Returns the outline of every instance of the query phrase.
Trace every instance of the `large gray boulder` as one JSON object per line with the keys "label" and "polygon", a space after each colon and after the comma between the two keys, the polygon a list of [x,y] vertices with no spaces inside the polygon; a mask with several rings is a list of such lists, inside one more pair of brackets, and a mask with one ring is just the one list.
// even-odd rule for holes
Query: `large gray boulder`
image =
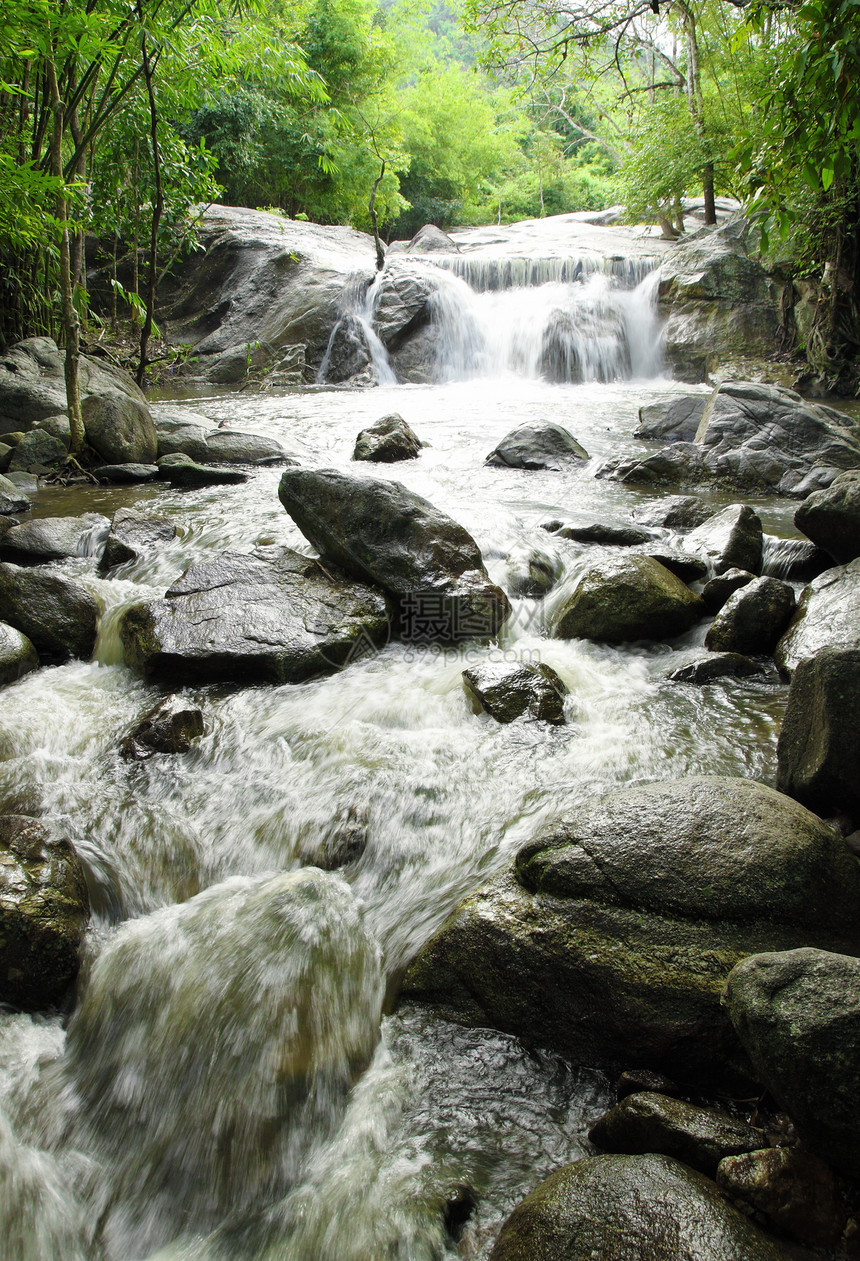
{"label": "large gray boulder", "polygon": [[716,574],[721,574],[730,569],[736,568],[756,574],[761,573],[763,536],[761,520],[751,507],[743,504],[732,504],[710,517],[686,536],[684,542],[685,549],[705,556]]}
{"label": "large gray boulder", "polygon": [[399,602],[400,631],[405,639],[459,640],[493,638],[511,611],[503,591],[489,581],[479,547],[466,529],[400,483],[347,475],[332,469],[315,470],[296,468],[285,470],[279,485],[280,502],[326,563],[330,562],[362,581],[378,584]]}
{"label": "large gray boulder", "polygon": [[41,821],[23,816],[0,815],[0,1001],[29,1010],[45,1009],[61,999],[78,972],[82,939],[89,919],[89,899],[83,869],[69,840],[55,836]]}
{"label": "large gray boulder", "polygon": [[[50,337],[34,337],[21,342],[4,352],[0,360],[0,435],[37,428],[43,420],[67,413],[65,382],[65,355]],[[145,406],[145,397],[128,373],[108,363],[81,355],[79,363],[79,381],[82,398],[117,391]]]}
{"label": "large gray boulder", "polygon": [[13,682],[39,666],[39,659],[35,647],[24,634],[4,622],[0,622],[0,686]]}
{"label": "large gray boulder", "polygon": [[165,518],[128,508],[120,508],[114,514],[99,564],[101,572],[157,551],[176,537],[177,530],[174,524]]}
{"label": "large gray boulder", "polygon": [[278,442],[262,435],[221,428],[205,433],[206,457],[204,462],[217,463],[241,463],[257,465],[266,465],[296,462]]}
{"label": "large gray boulder", "polygon": [[0,542],[0,559],[22,565],[32,565],[79,556],[94,555],[99,552],[110,528],[109,520],[99,514],[88,513],[78,517],[36,518],[14,527],[6,533]]}
{"label": "large gray boulder", "polygon": [[380,463],[389,463],[418,458],[423,443],[399,413],[391,413],[358,433],[352,459],[362,461]]}
{"label": "large gray boulder", "polygon": [[645,639],[669,639],[686,632],[705,611],[701,598],[658,561],[648,556],[628,554],[622,557],[601,559],[580,576],[572,592],[553,613],[551,620],[551,635],[555,638],[583,638],[600,642],[615,643]]}
{"label": "large gray boulder", "polygon": [[493,466],[537,470],[559,470],[573,462],[586,462],[589,458],[588,453],[567,430],[557,424],[545,422],[519,426],[506,435],[486,458],[486,463]]}
{"label": "large gray boulder", "polygon": [[812,944],[846,953],[860,952],[860,868],[838,834],[799,804],[754,780],[696,777],[610,792],[592,799],[537,833],[506,871],[464,899],[410,965],[401,988],[404,998],[433,1005],[452,1020],[502,1029],[582,1063],[618,1069],[631,1063],[669,1074],[677,1080],[732,1088],[749,1083],[749,1067],[719,1001],[733,963],[754,952]]}
{"label": "large gray boulder", "polygon": [[339,577],[331,577],[315,562],[286,549],[276,561],[229,553],[192,567],[169,588],[164,598],[132,606],[121,619],[120,634],[128,663],[148,676],[169,681],[178,680],[296,682],[318,675],[330,673],[385,642],[389,632],[389,605],[380,590]]}
{"label": "large gray boulder", "polygon": [[793,615],[796,607],[796,597],[792,587],[776,578],[765,577],[757,579],[734,592],[720,611],[706,634],[705,647],[714,652],[771,655]]}
{"label": "large gray boulder", "polygon": [[564,701],[567,689],[557,673],[545,663],[486,662],[462,672],[464,688],[476,712],[486,712],[499,723],[508,723],[526,714],[532,719],[556,725],[565,724]]}
{"label": "large gray boulder", "polygon": [[118,390],[112,390],[86,396],[81,403],[81,412],[88,443],[106,463],[137,463],[147,465],[155,462],[158,444],[155,423],[145,402]]}
{"label": "large gray boulder", "polygon": [[158,405],[153,412],[158,442],[158,456],[177,454],[183,454],[200,463],[206,463],[209,457],[209,452],[206,439],[208,435],[215,432],[217,428],[215,423],[195,412],[190,412],[181,408]]}
{"label": "large gray boulder", "polygon": [[34,428],[23,435],[20,441],[15,447],[7,466],[7,472],[33,472],[40,473],[50,471],[65,460],[68,450],[68,444],[39,428]]}
{"label": "large gray boulder", "polygon": [[844,566],[828,570],[815,579],[802,593],[795,616],[777,646],[774,658],[781,670],[790,676],[802,659],[815,655],[824,648],[860,648],[860,557]]}
{"label": "large gray boulder", "polygon": [[640,407],[639,412],[639,425],[634,432],[634,437],[642,439],[673,442],[677,441],[690,442],[694,441],[707,400],[707,394],[682,396]]}
{"label": "large gray boulder", "polygon": [[53,659],[65,660],[71,657],[90,658],[94,649],[99,619],[99,605],[83,586],[56,574],[0,562],[0,608],[6,621],[29,638],[39,653]]}
{"label": "large gray boulder", "polygon": [[521,1202],[505,1222],[490,1256],[490,1261],[786,1261],[787,1253],[728,1203],[710,1180],[677,1161],[662,1155],[607,1155],[583,1159],[556,1171]]}
{"label": "large gray boulder", "polygon": [[22,492],[19,487],[5,476],[0,475],[0,516],[8,516],[29,511],[32,506],[32,502],[27,495]]}
{"label": "large gray boulder", "polygon": [[412,261],[398,260],[389,262],[376,282],[377,288],[373,311],[373,327],[382,342],[391,353],[397,352],[432,321],[431,300],[441,281],[438,269]]}
{"label": "large gray boulder", "polygon": [[857,1066],[860,1061],[860,959],[811,948],[756,955],[741,962],[730,974],[726,988],[725,1007],[761,1081],[790,1116],[807,1146],[852,1179],[860,1178],[860,1095]]}
{"label": "large gray boulder", "polygon": [[839,473],[828,488],[814,492],[798,507],[794,517],[795,524],[805,535],[826,552],[839,564],[846,564],[860,555],[860,470]]}

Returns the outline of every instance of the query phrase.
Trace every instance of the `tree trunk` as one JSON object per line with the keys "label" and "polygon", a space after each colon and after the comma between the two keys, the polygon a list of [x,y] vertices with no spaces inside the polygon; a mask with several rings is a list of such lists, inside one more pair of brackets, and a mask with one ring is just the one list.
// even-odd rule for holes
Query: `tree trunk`
{"label": "tree trunk", "polygon": [[378,229],[377,217],[375,209],[375,199],[378,187],[384,175],[386,164],[383,158],[379,174],[375,180],[373,185],[368,207],[372,225],[375,245],[377,269],[379,271],[383,270],[385,265],[385,253],[380,240]]}
{"label": "tree trunk", "polygon": [[[685,2],[681,0],[679,7],[683,17],[687,43],[688,61],[687,85],[689,107],[699,139],[705,140],[705,122],[704,101],[702,96],[698,44],[695,15]],[[707,162],[702,171],[705,223],[710,226],[717,224],[714,193],[714,162]]]}
{"label": "tree trunk", "polygon": [[156,296],[158,234],[164,206],[160,154],[158,140],[158,116],[153,84],[153,66],[150,60],[145,33],[142,37],[142,52],[144,72],[150,107],[150,121],[153,167],[156,191],[156,197],[152,212],[149,267],[145,318],[140,339],[140,357],[136,376],[137,384],[142,387],[146,371],[148,341],[152,331]]}

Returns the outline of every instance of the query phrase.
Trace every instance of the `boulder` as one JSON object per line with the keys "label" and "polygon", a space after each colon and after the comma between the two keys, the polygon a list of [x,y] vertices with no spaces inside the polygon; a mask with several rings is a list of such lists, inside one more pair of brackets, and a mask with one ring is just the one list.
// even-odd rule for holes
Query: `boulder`
{"label": "boulder", "polygon": [[657,1153],[675,1158],[712,1178],[719,1164],[724,1157],[752,1151],[761,1147],[764,1141],[764,1133],[739,1117],[720,1109],[698,1105],[653,1092],[632,1093],[596,1121],[589,1131],[588,1139],[605,1152],[628,1154]]}
{"label": "boulder", "polygon": [[[5,351],[0,359],[0,434],[26,431],[39,427],[44,420],[67,414],[67,406],[64,371],[66,357],[50,337],[34,337],[21,342]],[[145,404],[145,397],[127,372],[108,363],[82,355],[79,361],[79,384],[83,400],[90,395],[118,391]]]}
{"label": "boulder", "polygon": [[430,324],[419,327],[399,348],[390,351],[389,364],[399,383],[422,384],[434,383],[437,379],[440,348],[440,336],[438,326]]}
{"label": "boulder", "polygon": [[399,351],[431,323],[431,299],[443,281],[436,267],[398,260],[387,264],[383,273],[375,279],[376,291],[373,307],[373,327],[385,347],[392,353]]}
{"label": "boulder", "polygon": [[508,591],[514,596],[540,598],[553,588],[561,575],[563,566],[559,557],[541,549],[530,547],[513,548],[507,559],[505,579]]}
{"label": "boulder", "polygon": [[69,840],[54,835],[40,820],[16,815],[0,815],[0,1002],[29,1010],[42,1010],[60,1001],[78,973],[81,943],[89,920],[89,901],[83,869]]}
{"label": "boulder", "polygon": [[214,431],[216,427],[213,423],[194,413],[189,413],[177,408],[166,410],[160,407],[154,414],[158,445],[158,457],[177,454],[182,454],[199,463],[206,463],[209,459],[209,449],[206,441],[208,434]]}
{"label": "boulder", "polygon": [[315,562],[286,549],[276,561],[229,553],[190,568],[167,592],[164,599],[133,605],[120,620],[120,635],[128,663],[152,678],[164,679],[285,683],[329,673],[387,641],[390,611],[381,591],[326,572]]}
{"label": "boulder", "polygon": [[748,657],[737,652],[727,651],[714,651],[670,672],[668,678],[675,682],[684,682],[701,686],[723,678],[744,678],[760,676],[764,673],[762,666]]}
{"label": "boulder", "polygon": [[685,583],[689,583],[703,579],[708,573],[707,563],[699,558],[669,547],[656,547],[652,544],[644,550],[646,555],[657,561]]}
{"label": "boulder", "polygon": [[352,459],[362,461],[388,463],[417,458],[422,446],[421,441],[403,418],[397,412],[383,417],[373,425],[363,430],[358,434]]}
{"label": "boulder", "polygon": [[59,575],[0,562],[0,607],[7,622],[30,639],[37,651],[51,659],[65,660],[71,657],[90,658],[94,650],[99,616],[99,605],[84,587]]}
{"label": "boulder", "polygon": [[717,613],[723,608],[730,597],[737,591],[755,581],[755,575],[747,570],[733,567],[725,570],[708,581],[703,588],[702,597],[707,611],[712,614]]}
{"label": "boulder", "polygon": [[146,465],[131,463],[124,464],[102,465],[91,469],[93,475],[101,482],[113,485],[126,485],[150,482],[159,479],[159,470],[157,465]]}
{"label": "boulder", "polygon": [[6,442],[0,442],[0,474],[5,473],[8,469],[14,451],[14,447]]}
{"label": "boulder", "polygon": [[783,538],[765,534],[763,538],[763,556],[762,573],[791,582],[807,583],[832,566],[832,558],[823,550],[807,539]]}
{"label": "boulder", "polygon": [[704,612],[701,598],[659,562],[647,556],[633,554],[617,558],[606,558],[596,563],[580,576],[573,591],[554,612],[551,621],[550,634],[556,638],[583,638],[600,642],[617,643],[642,639],[670,639],[688,630]]}
{"label": "boulder", "polygon": [[841,811],[860,826],[860,734],[857,717],[860,712],[860,648],[842,650],[825,648],[814,656],[800,661],[792,677],[777,748],[777,788],[820,814],[830,816]]}
{"label": "boulder", "polygon": [[590,800],[541,830],[519,851],[514,865],[463,900],[408,967],[401,990],[404,998],[433,1005],[451,1020],[501,1029],[581,1063],[615,1069],[632,1062],[689,1083],[749,1089],[750,1069],[719,1001],[729,969],[748,953],[812,943],[826,949],[860,952],[860,928],[856,911],[860,894],[860,868],[838,834],[799,804],[754,780],[694,777],[617,790]]}
{"label": "boulder", "polygon": [[702,554],[718,575],[732,568],[738,568],[756,574],[761,574],[762,561],[763,532],[760,518],[748,505],[732,504],[710,517],[686,536],[684,541],[685,549]]}
{"label": "boulder", "polygon": [[71,445],[71,426],[68,417],[63,414],[45,418],[39,422],[38,429],[61,441],[68,452]]}
{"label": "boulder", "polygon": [[839,564],[845,564],[860,556],[860,470],[840,473],[826,489],[813,492],[795,511],[794,524],[814,543],[827,552]]}
{"label": "boulder", "polygon": [[619,1102],[631,1094],[646,1092],[656,1092],[665,1096],[676,1097],[683,1094],[683,1090],[676,1082],[662,1074],[646,1069],[626,1069],[619,1077],[615,1088],[616,1098]]}
{"label": "boulder", "polygon": [[553,423],[546,422],[537,424],[526,424],[518,427],[506,435],[486,458],[487,465],[534,470],[559,470],[573,462],[585,462],[590,458],[587,452],[565,428]]}
{"label": "boulder", "polygon": [[320,380],[326,383],[337,384],[352,380],[361,374],[374,372],[371,353],[363,322],[350,311],[340,316],[333,330],[320,371]]}
{"label": "boulder", "polygon": [[16,446],[9,462],[7,471],[40,472],[50,470],[63,462],[67,455],[67,447],[61,440],[37,428],[24,434],[20,442]]}
{"label": "boulder", "polygon": [[281,503],[326,564],[332,563],[359,580],[378,584],[398,602],[401,637],[411,640],[457,640],[493,638],[509,614],[510,605],[502,590],[489,581],[480,551],[471,534],[424,499],[398,483],[347,475],[335,470],[293,469],[283,472],[278,491]]}
{"label": "boulder", "polygon": [[796,599],[793,588],[775,578],[764,577],[756,579],[733,593],[717,615],[705,637],[705,645],[710,651],[768,655],[772,654],[795,611]]}
{"label": "boulder", "polygon": [[359,860],[367,847],[369,839],[368,811],[351,805],[346,811],[339,814],[320,838],[315,838],[302,846],[298,856],[306,865],[318,867],[325,871],[334,871]]}
{"label": "boulder", "polygon": [[216,463],[239,463],[257,465],[266,465],[296,462],[277,441],[261,435],[224,429],[218,429],[205,433],[206,458],[203,462]]}
{"label": "boulder", "polygon": [[175,487],[183,489],[192,489],[205,486],[238,484],[248,480],[249,474],[240,470],[199,464],[186,455],[179,453],[161,456],[158,461],[159,476]]}
{"label": "boulder", "polygon": [[683,396],[641,407],[639,411],[639,425],[633,436],[640,439],[669,442],[676,441],[690,442],[694,441],[707,400],[707,394]]}
{"label": "boulder", "polygon": [[158,440],[154,421],[145,402],[118,390],[111,390],[96,394],[92,394],[83,399],[81,409],[87,441],[106,463],[129,463],[152,464],[156,461]]}
{"label": "boulder", "polygon": [[685,531],[692,529],[701,524],[713,513],[709,505],[695,496],[674,495],[647,501],[632,509],[632,517],[646,526],[667,528]]}
{"label": "boulder", "polygon": [[627,486],[647,488],[663,486],[688,489],[700,485],[705,486],[713,479],[701,446],[692,442],[679,442],[642,458],[628,458],[609,462],[601,466],[596,473],[597,478],[609,477]]}
{"label": "boulder", "polygon": [[716,1179],[719,1188],[746,1212],[763,1217],[771,1228],[803,1244],[818,1248],[832,1248],[838,1243],[848,1216],[847,1206],[836,1176],[829,1166],[811,1153],[796,1147],[773,1147],[725,1157],[717,1168]]}
{"label": "boulder", "polygon": [[487,662],[462,672],[465,690],[476,712],[486,712],[499,723],[509,723],[526,714],[532,719],[556,725],[565,724],[564,699],[567,689],[555,671],[546,664],[533,665],[526,663]]}
{"label": "boulder", "polygon": [[41,518],[33,519],[8,531],[0,542],[0,559],[22,565],[32,565],[79,556],[94,555],[100,551],[110,526],[107,518],[95,513],[88,513],[78,517]]}
{"label": "boulder", "polygon": [[651,532],[633,525],[615,524],[591,522],[587,524],[563,524],[554,532],[559,537],[582,543],[592,543],[601,545],[630,547],[645,544],[652,540],[653,536]]}
{"label": "boulder", "polygon": [[761,1261],[787,1261],[781,1247],[726,1202],[710,1179],[663,1155],[649,1154],[636,1156],[608,1155],[584,1159],[557,1170],[516,1207],[503,1225],[489,1261]]}
{"label": "boulder", "polygon": [[541,377],[549,382],[611,381],[629,378],[631,371],[628,335],[622,313],[599,299],[592,301],[579,297],[573,308],[562,304],[550,312],[543,327],[540,353],[537,366]]}
{"label": "boulder", "polygon": [[39,667],[39,659],[35,647],[24,634],[4,622],[0,622],[0,686],[16,681],[25,674]]}
{"label": "boulder", "polygon": [[426,224],[417,232],[406,246],[406,253],[459,253],[459,248],[450,236],[433,224]]}
{"label": "boulder", "polygon": [[135,725],[133,729],[120,743],[120,754],[125,760],[140,761],[147,760],[156,753],[174,754],[188,751],[193,740],[204,733],[203,712],[197,707],[184,702],[176,696],[168,696],[147,712]]}
{"label": "boulder", "polygon": [[757,954],[739,963],[729,975],[724,999],[727,1011],[762,1083],[791,1117],[804,1144],[842,1173],[854,1179],[860,1177],[860,1093],[857,1089],[857,1065],[860,1054],[860,959],[805,946],[797,949]]}
{"label": "boulder", "polygon": [[139,512],[133,509],[121,508],[115,512],[99,565],[100,571],[104,572],[120,564],[139,559],[141,555],[156,551],[176,537],[177,530],[173,523],[165,518]]}
{"label": "boulder", "polygon": [[801,660],[815,655],[824,648],[860,648],[860,557],[844,566],[828,570],[813,581],[802,593],[795,616],[777,646],[775,653],[776,664],[786,674],[791,675]]}
{"label": "boulder", "polygon": [[0,516],[8,516],[28,511],[32,508],[32,503],[28,496],[22,493],[19,487],[5,476],[0,476]]}

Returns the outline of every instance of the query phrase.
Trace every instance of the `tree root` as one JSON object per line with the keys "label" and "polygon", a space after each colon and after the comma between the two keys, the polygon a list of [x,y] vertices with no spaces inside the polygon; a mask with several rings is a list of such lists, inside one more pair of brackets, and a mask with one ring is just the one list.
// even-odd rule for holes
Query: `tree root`
{"label": "tree root", "polygon": [[83,467],[73,455],[69,455],[61,466],[45,477],[44,481],[48,484],[55,485],[67,485],[83,481],[98,486],[100,483],[94,475]]}

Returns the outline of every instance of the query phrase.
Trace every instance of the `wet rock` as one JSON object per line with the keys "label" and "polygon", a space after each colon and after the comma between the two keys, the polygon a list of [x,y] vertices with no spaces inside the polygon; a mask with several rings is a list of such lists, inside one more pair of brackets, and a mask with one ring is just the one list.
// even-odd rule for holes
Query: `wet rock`
{"label": "wet rock", "polygon": [[99,481],[115,485],[120,485],[144,483],[159,479],[159,468],[155,465],[146,465],[130,463],[123,464],[103,465],[95,468],[91,471]]}
{"label": "wet rock", "polygon": [[523,663],[487,662],[462,672],[464,686],[476,712],[485,711],[499,723],[508,723],[525,714],[534,719],[556,725],[564,724],[564,699],[567,689],[555,671],[545,664],[534,665]]}
{"label": "wet rock", "polygon": [[99,514],[90,513],[77,517],[38,518],[17,526],[7,532],[0,543],[0,559],[22,565],[33,565],[78,556],[93,555],[98,551],[110,527],[108,519]]}
{"label": "wet rock", "polygon": [[38,476],[24,471],[10,471],[6,476],[5,480],[13,484],[20,491],[26,494],[34,493],[38,491],[39,487],[39,481]]}
{"label": "wet rock", "polygon": [[15,448],[8,466],[8,471],[39,471],[50,470],[63,462],[67,454],[67,446],[60,440],[38,428],[24,434],[20,442]]}
{"label": "wet rock", "polygon": [[170,482],[173,486],[184,489],[189,489],[211,485],[224,485],[237,484],[248,480],[249,474],[239,470],[198,464],[186,455],[179,453],[159,457],[158,464],[160,477]]}
{"label": "wet rock", "polygon": [[373,312],[374,330],[388,350],[393,353],[399,352],[427,327],[431,320],[430,301],[439,284],[438,269],[399,260],[388,264],[376,282],[378,289]]}
{"label": "wet rock", "polygon": [[646,502],[633,509],[632,517],[644,525],[682,530],[690,530],[700,525],[712,515],[712,509],[698,497],[677,495]]}
{"label": "wet rock", "polygon": [[79,584],[54,574],[0,562],[0,606],[6,621],[29,638],[39,653],[53,659],[65,660],[71,657],[90,658],[94,649],[99,616],[99,606],[87,590]]}
{"label": "wet rock", "polygon": [[14,447],[5,442],[0,442],[0,474],[5,473],[8,469],[14,451]]}
{"label": "wet rock", "polygon": [[[50,337],[34,337],[21,342],[5,351],[0,359],[0,434],[35,429],[46,419],[67,414],[67,405],[64,372],[65,356]],[[145,403],[145,398],[128,373],[108,363],[82,355],[79,361],[79,381],[82,397],[112,391],[118,391]]]}
{"label": "wet rock", "polygon": [[761,574],[763,535],[760,517],[747,505],[733,504],[712,516],[685,537],[685,547],[706,557],[718,576],[731,568],[747,570],[754,574]]}
{"label": "wet rock", "polygon": [[0,516],[8,516],[29,511],[32,506],[31,500],[14,483],[4,476],[0,476]]}
{"label": "wet rock", "polygon": [[506,582],[508,591],[515,596],[541,598],[553,588],[561,575],[563,567],[560,558],[547,552],[534,548],[521,548],[512,550],[508,558],[506,569]]}
{"label": "wet rock", "polygon": [[142,555],[156,551],[176,537],[177,529],[168,519],[139,512],[133,509],[121,508],[114,515],[99,566],[100,570],[104,572],[120,564],[139,559]]}
{"label": "wet rock", "polygon": [[352,458],[355,460],[388,463],[417,458],[422,446],[421,441],[403,418],[397,412],[383,417],[373,425],[361,431],[357,438]]}
{"label": "wet rock", "polygon": [[642,639],[670,639],[688,630],[703,613],[702,599],[661,564],[647,556],[630,555],[622,558],[601,560],[580,577],[574,589],[554,614],[550,634],[556,638],[583,638],[600,642],[617,643]]}
{"label": "wet rock", "polygon": [[196,706],[188,704],[176,696],[167,696],[140,719],[128,736],[120,743],[120,755],[127,760],[140,761],[148,759],[156,753],[174,754],[188,751],[193,741],[204,733],[203,712]]}
{"label": "wet rock", "polygon": [[65,414],[48,417],[39,422],[38,428],[61,441],[68,452],[71,445],[71,426],[68,418]]}
{"label": "wet rock", "polygon": [[775,659],[780,669],[790,676],[803,658],[814,656],[824,648],[860,648],[860,558],[844,566],[825,571],[805,589],[799,601],[796,614],[776,648]]}
{"label": "wet rock", "polygon": [[[544,325],[538,369],[542,378],[551,382],[578,382],[586,380],[612,381],[630,376],[629,345],[623,319],[619,312],[611,310],[601,300],[590,301],[579,299],[574,310],[564,306],[556,307],[549,315]],[[610,355],[590,356],[582,349],[588,344],[614,348]]]}
{"label": "wet rock", "polygon": [[648,1091],[655,1092],[673,1097],[681,1094],[682,1090],[673,1080],[663,1075],[647,1069],[628,1069],[621,1074],[616,1084],[616,1097],[619,1102],[629,1095]]}
{"label": "wet rock", "polygon": [[699,444],[679,442],[640,459],[634,458],[608,462],[597,471],[597,477],[609,477],[625,485],[646,488],[663,486],[688,488],[707,484],[713,479],[703,451]]}
{"label": "wet rock", "polygon": [[860,1052],[860,959],[806,947],[777,953],[760,953],[739,963],[729,975],[725,997],[726,1009],[761,1081],[791,1117],[804,1144],[851,1179],[860,1177],[860,1094],[857,1089],[857,1065]]}
{"label": "wet rock", "polygon": [[437,378],[440,339],[438,327],[431,324],[422,326],[395,350],[390,351],[389,362],[399,383],[425,384],[435,382]]}
{"label": "wet rock", "polygon": [[453,1021],[502,1029],[578,1062],[618,1069],[631,1061],[686,1082],[749,1089],[751,1070],[719,1001],[729,969],[746,954],[810,944],[845,952],[860,951],[860,930],[856,910],[860,896],[860,868],[837,833],[797,803],[754,780],[696,777],[615,791],[593,799],[542,829],[519,853],[513,866],[463,900],[406,971],[402,996],[435,1007]]}
{"label": "wet rock", "polygon": [[840,473],[828,488],[814,492],[799,506],[794,517],[795,525],[811,540],[830,555],[839,564],[846,564],[860,555],[860,471]]}
{"label": "wet rock", "polygon": [[0,686],[16,681],[25,674],[39,667],[39,659],[35,647],[24,634],[4,622],[0,622]]}
{"label": "wet rock", "polygon": [[206,463],[209,459],[209,450],[206,439],[208,434],[214,431],[216,427],[214,423],[196,413],[190,413],[177,408],[167,409],[160,407],[154,414],[158,443],[158,457],[182,453],[198,463]]}
{"label": "wet rock", "polygon": [[459,248],[450,236],[433,224],[425,224],[415,235],[406,246],[406,253],[460,253]]}
{"label": "wet rock", "polygon": [[747,570],[733,567],[725,570],[708,581],[703,588],[702,597],[707,611],[711,613],[718,613],[735,592],[755,581],[755,575]]}
{"label": "wet rock", "polygon": [[857,717],[860,712],[860,653],[859,649],[825,649],[799,663],[792,678],[777,748],[777,788],[820,814],[843,813],[860,825],[860,734]]}
{"label": "wet rock", "polygon": [[206,456],[204,462],[213,463],[240,463],[256,465],[266,465],[296,462],[277,441],[260,435],[224,429],[218,429],[205,434]]}
{"label": "wet rock", "polygon": [[538,470],[560,470],[572,462],[583,462],[589,459],[588,454],[569,432],[559,425],[550,423],[521,425],[506,435],[486,459],[486,463],[494,466]]}
{"label": "wet rock", "polygon": [[745,678],[763,675],[764,671],[760,664],[737,652],[727,652],[714,651],[672,671],[668,676],[670,680],[698,685],[705,685],[722,678]]}
{"label": "wet rock", "polygon": [[288,469],[281,478],[278,495],[285,509],[322,557],[362,581],[377,583],[399,602],[400,635],[411,640],[448,640],[494,637],[511,611],[505,594],[488,580],[480,550],[467,531],[424,499],[398,483],[347,475],[334,470]]}
{"label": "wet rock", "polygon": [[320,674],[330,673],[387,641],[390,608],[379,590],[338,577],[330,578],[316,563],[287,550],[275,561],[229,553],[190,568],[168,591],[164,599],[135,605],[124,614],[119,628],[128,663],[154,678],[177,679],[295,682]]}
{"label": "wet rock", "polygon": [[357,317],[351,314],[343,314],[334,329],[326,354],[324,369],[324,380],[328,383],[338,384],[348,381],[372,369],[372,359],[363,326]]}
{"label": "wet rock", "polygon": [[634,432],[634,437],[647,440],[678,441],[693,442],[708,398],[706,394],[680,396],[639,408],[639,426]]}
{"label": "wet rock", "polygon": [[707,564],[699,558],[680,551],[668,548],[655,548],[653,545],[647,549],[647,555],[661,564],[684,582],[688,583],[700,580],[705,577],[708,571]]}
{"label": "wet rock", "polygon": [[717,1185],[731,1199],[742,1204],[746,1210],[764,1216],[771,1227],[800,1242],[818,1248],[832,1248],[841,1237],[848,1215],[845,1200],[833,1171],[822,1161],[809,1152],[795,1147],[774,1147],[726,1157],[719,1165],[716,1176]]}
{"label": "wet rock", "polygon": [[645,544],[654,537],[648,531],[632,525],[617,525],[595,522],[587,524],[564,524],[555,532],[559,537],[583,543],[591,543],[612,546],[623,546],[627,547]]}
{"label": "wet rock", "polygon": [[780,538],[766,533],[763,537],[763,555],[762,574],[779,578],[785,581],[807,583],[832,566],[832,558],[824,551],[808,540]]}
{"label": "wet rock", "polygon": [[710,651],[771,655],[795,611],[796,599],[793,588],[777,579],[764,577],[756,579],[733,593],[717,615],[705,638],[705,645]]}
{"label": "wet rock", "polygon": [[773,1261],[786,1261],[782,1249],[726,1202],[710,1179],[665,1156],[651,1154],[638,1156],[608,1155],[580,1160],[555,1172],[518,1205],[502,1227],[489,1261],[645,1261]]}
{"label": "wet rock", "polygon": [[317,866],[326,871],[333,871],[358,861],[366,849],[369,839],[369,822],[367,810],[351,806],[344,814],[334,820],[319,842],[305,844],[300,851],[299,858],[309,865]]}
{"label": "wet rock", "polygon": [[82,400],[81,409],[87,441],[107,464],[135,463],[153,464],[157,455],[157,435],[154,421],[145,402],[117,389],[90,395]]}
{"label": "wet rock", "polygon": [[723,1110],[696,1105],[654,1092],[632,1093],[598,1120],[589,1131],[589,1140],[604,1151],[632,1155],[652,1152],[675,1158],[711,1177],[715,1175],[719,1163],[724,1157],[752,1151],[762,1146],[764,1135],[745,1121]]}
{"label": "wet rock", "polygon": [[56,836],[39,820],[17,815],[0,816],[0,1001],[29,1010],[42,1010],[59,1001],[75,978],[79,965],[81,944],[89,917],[89,901],[83,869],[69,840]]}

